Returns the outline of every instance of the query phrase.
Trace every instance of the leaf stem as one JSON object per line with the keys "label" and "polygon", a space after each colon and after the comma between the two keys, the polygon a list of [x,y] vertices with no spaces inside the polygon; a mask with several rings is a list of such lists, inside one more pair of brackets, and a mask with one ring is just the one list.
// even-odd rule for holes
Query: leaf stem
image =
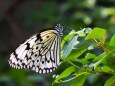
{"label": "leaf stem", "polygon": [[69,79],[65,80],[61,80],[57,83],[61,83],[64,82],[62,83],[70,81],[80,76],[81,75],[86,74],[86,72],[83,72],[79,74],[74,74],[75,76]]}
{"label": "leaf stem", "polygon": [[[102,45],[95,39],[92,39],[92,41],[94,41],[97,45],[99,47],[107,53],[111,52],[110,51]],[[115,57],[115,54],[114,53],[111,55]]]}
{"label": "leaf stem", "polygon": [[96,39],[92,39],[92,41],[94,41],[97,45],[99,47],[103,50],[108,53],[109,51],[109,50],[99,43]]}
{"label": "leaf stem", "polygon": [[66,61],[73,66],[77,68],[78,68],[80,67],[76,65],[70,61],[63,58],[63,57],[60,59],[64,61],[62,62]]}
{"label": "leaf stem", "polygon": [[85,72],[95,73],[104,74],[113,74],[114,76],[115,72],[102,72],[104,71],[101,72],[93,70],[92,71],[88,70],[84,70],[86,71],[82,71]]}
{"label": "leaf stem", "polygon": [[60,80],[59,84],[60,83],[64,82],[62,83],[70,81],[76,78],[77,76],[73,77],[69,79],[65,80]]}
{"label": "leaf stem", "polygon": [[66,60],[67,62],[77,68],[79,68],[79,66],[75,65],[75,64],[68,60]]}

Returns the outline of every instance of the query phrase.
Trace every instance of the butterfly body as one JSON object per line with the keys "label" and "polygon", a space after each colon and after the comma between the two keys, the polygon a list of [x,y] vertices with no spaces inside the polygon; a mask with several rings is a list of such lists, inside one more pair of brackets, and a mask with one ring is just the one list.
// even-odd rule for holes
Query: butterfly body
{"label": "butterfly body", "polygon": [[48,30],[38,33],[34,35],[28,39],[15,50],[10,56],[9,62],[10,66],[11,66],[15,68],[20,69],[24,68],[31,69],[34,71],[35,71],[39,73],[49,73],[55,70],[59,65],[60,61],[59,62],[60,54],[60,49],[61,39],[63,28],[60,24],[57,24],[54,29]]}

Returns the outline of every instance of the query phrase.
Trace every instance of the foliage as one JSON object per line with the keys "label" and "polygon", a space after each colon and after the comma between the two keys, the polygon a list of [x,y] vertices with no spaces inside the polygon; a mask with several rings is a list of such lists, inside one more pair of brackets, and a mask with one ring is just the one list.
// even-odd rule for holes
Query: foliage
{"label": "foliage", "polygon": [[[106,74],[110,74],[113,76],[110,79],[106,80],[105,85],[106,86],[113,86],[113,83],[115,83],[114,79],[115,69],[115,48],[114,50],[115,42],[114,44],[115,39],[115,35],[112,36],[110,42],[108,43],[106,43],[106,40],[104,36],[106,35],[106,31],[105,29],[96,27],[91,30],[91,28],[85,28],[79,31],[73,31],[69,33],[69,34],[64,37],[63,41],[67,42],[67,46],[65,43],[65,46],[62,41],[62,45],[63,44],[62,49],[62,63],[65,62],[69,63],[70,65],[70,67],[68,67],[54,80],[53,84],[58,83],[68,82],[72,80],[74,81],[69,85],[72,86],[83,86],[88,76],[93,73]],[[85,42],[89,40],[93,43],[88,44],[88,46],[86,47],[82,47],[84,46],[78,48],[79,43],[82,43],[77,39],[81,37],[83,38],[81,39]],[[97,55],[95,54],[97,53],[89,53],[89,51],[91,51],[95,49],[96,48],[101,49],[104,51]],[[94,47],[90,49],[89,48],[90,46]],[[107,46],[110,47],[111,45],[111,48],[107,48]],[[83,33],[83,35],[80,34]],[[82,56],[81,58],[79,57]],[[82,65],[79,65],[80,64]],[[70,78],[67,78],[68,77]]]}

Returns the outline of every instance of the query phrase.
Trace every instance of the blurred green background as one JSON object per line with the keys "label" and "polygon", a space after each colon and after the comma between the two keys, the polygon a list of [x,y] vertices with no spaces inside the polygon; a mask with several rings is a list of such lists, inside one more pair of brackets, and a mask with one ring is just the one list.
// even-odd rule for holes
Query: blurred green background
{"label": "blurred green background", "polygon": [[[64,69],[64,67],[59,67],[55,72],[48,74],[41,75],[34,72],[30,70],[17,70],[10,67],[8,63],[8,60],[12,51],[13,51],[25,40],[33,34],[38,32],[43,29],[52,27],[59,21],[64,28],[64,34],[66,34],[66,32],[70,32],[70,29],[79,30],[82,28],[89,27],[93,28],[94,27],[100,27],[106,29],[107,29],[107,33],[108,41],[111,36],[115,33],[115,0],[0,0],[0,86],[51,86],[52,83],[54,79],[51,77],[55,74],[60,74]],[[97,74],[93,75],[92,73],[87,79],[84,86],[103,86],[103,85],[108,77],[111,77],[108,75],[101,75]],[[60,83],[62,84],[57,84],[57,86],[69,86],[69,84],[65,83]]]}

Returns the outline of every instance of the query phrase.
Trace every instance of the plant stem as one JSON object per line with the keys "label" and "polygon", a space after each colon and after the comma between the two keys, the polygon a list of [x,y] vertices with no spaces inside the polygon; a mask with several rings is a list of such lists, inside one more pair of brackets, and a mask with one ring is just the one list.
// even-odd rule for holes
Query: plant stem
{"label": "plant stem", "polygon": [[98,46],[99,47],[104,50],[104,51],[108,53],[109,51],[109,50],[99,43],[96,39],[92,39],[92,41],[94,41]]}
{"label": "plant stem", "polygon": [[72,65],[77,68],[79,68],[79,66],[75,65],[75,64],[68,60],[65,60]]}
{"label": "plant stem", "polygon": [[[92,39],[92,41],[94,41],[97,45],[99,47],[107,53],[111,52],[110,51],[102,45],[95,39]],[[114,53],[111,55],[115,57],[115,54]]]}
{"label": "plant stem", "polygon": [[115,72],[102,72],[104,71],[100,72],[99,71],[95,71],[91,70],[93,71],[86,70],[82,72],[84,72],[96,73],[103,74],[113,74],[114,76]]}
{"label": "plant stem", "polygon": [[63,57],[60,59],[64,61],[62,62],[66,61],[70,64],[77,68],[78,68],[80,67],[76,65],[70,61],[63,58]]}
{"label": "plant stem", "polygon": [[74,74],[75,76],[69,79],[65,80],[61,80],[57,83],[67,82],[72,80],[80,76],[80,75],[87,74],[89,74],[87,72],[83,72],[79,74]]}

